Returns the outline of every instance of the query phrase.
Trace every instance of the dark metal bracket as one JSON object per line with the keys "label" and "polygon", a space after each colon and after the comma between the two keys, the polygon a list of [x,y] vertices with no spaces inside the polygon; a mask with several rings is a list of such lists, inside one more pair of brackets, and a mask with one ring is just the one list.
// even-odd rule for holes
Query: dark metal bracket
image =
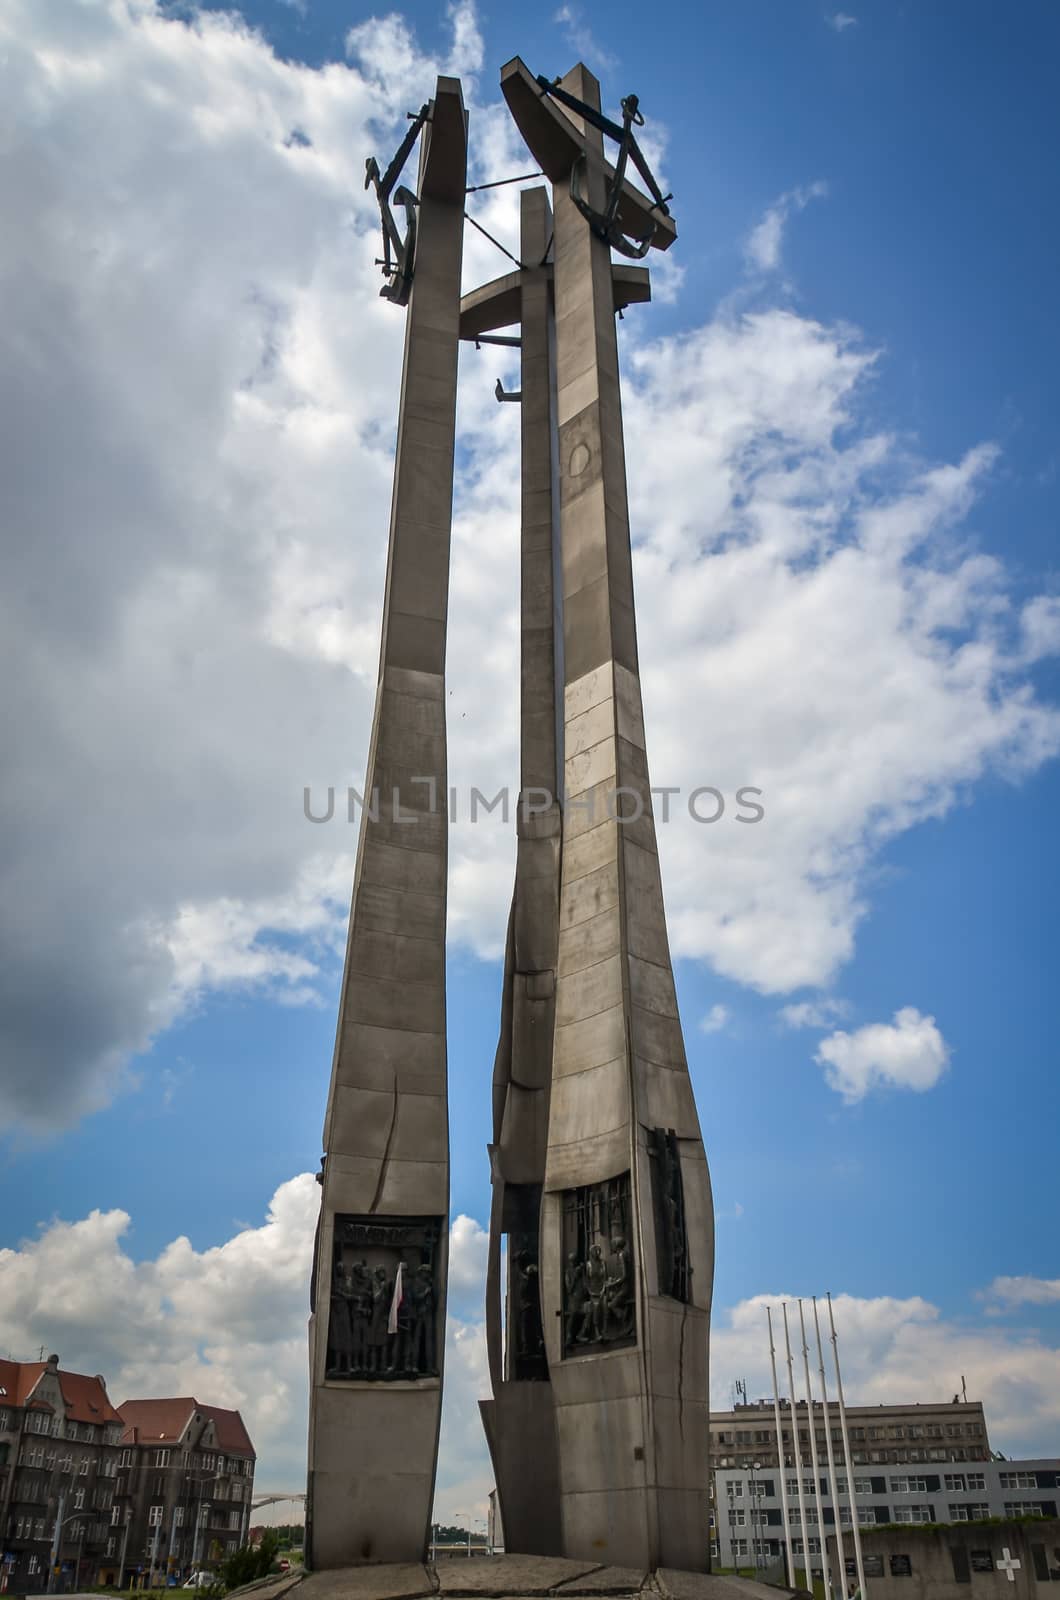
{"label": "dark metal bracket", "polygon": [[495,388],[495,396],[498,402],[521,402],[522,398],[522,391],[504,391],[502,380],[498,377]]}
{"label": "dark metal bracket", "polygon": [[596,235],[621,254],[633,259],[642,259],[651,247],[653,233],[642,239],[630,239],[616,220],[627,166],[632,162],[652,197],[652,209],[669,216],[668,202],[673,194],[663,195],[637,142],[633,129],[644,125],[637,95],[629,95],[621,101],[623,121],[621,126],[561,87],[559,83],[539,75],[536,81],[543,95],[548,94],[573,111],[586,122],[617,142],[619,147],[604,212],[595,211],[581,191],[581,177],[586,165],[584,156],[571,168],[570,183],[571,198]]}
{"label": "dark metal bracket", "polygon": [[376,158],[370,156],[366,162],[365,189],[374,186],[380,209],[384,256],[375,263],[382,268],[385,282],[379,294],[397,305],[406,305],[410,296],[415,257],[417,196],[403,185],[393,193],[394,202],[405,210],[405,232],[403,236],[394,218],[390,205],[391,194],[423,127],[430,119],[430,104],[424,104],[418,113],[408,113],[408,119],[411,125],[392,161],[382,175]]}

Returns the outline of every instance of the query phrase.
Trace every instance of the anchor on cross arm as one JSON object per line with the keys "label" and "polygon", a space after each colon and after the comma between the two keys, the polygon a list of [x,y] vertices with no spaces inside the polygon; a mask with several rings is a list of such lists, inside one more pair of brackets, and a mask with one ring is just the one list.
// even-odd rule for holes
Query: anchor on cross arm
{"label": "anchor on cross arm", "polygon": [[411,125],[385,173],[381,175],[378,162],[373,155],[366,160],[365,190],[374,185],[380,209],[384,256],[375,263],[382,268],[385,282],[379,294],[398,305],[406,305],[410,295],[415,256],[417,195],[403,185],[393,193],[394,202],[405,210],[406,225],[403,237],[391,209],[390,199],[394,186],[425,123],[429,120],[430,106],[425,103],[418,113],[407,113]]}
{"label": "anchor on cross arm", "polygon": [[551,96],[583,118],[585,122],[618,142],[618,152],[608,190],[606,206],[602,212],[593,208],[582,192],[580,181],[586,165],[584,156],[570,168],[570,196],[596,235],[620,253],[634,259],[642,259],[651,247],[654,235],[632,240],[619,224],[618,216],[627,166],[631,160],[653,199],[652,208],[669,217],[668,201],[673,198],[672,194],[663,195],[637,142],[633,129],[644,125],[638,97],[632,94],[621,100],[623,119],[621,126],[603,115],[600,111],[563,88],[560,82],[538,75],[536,81],[541,93]]}

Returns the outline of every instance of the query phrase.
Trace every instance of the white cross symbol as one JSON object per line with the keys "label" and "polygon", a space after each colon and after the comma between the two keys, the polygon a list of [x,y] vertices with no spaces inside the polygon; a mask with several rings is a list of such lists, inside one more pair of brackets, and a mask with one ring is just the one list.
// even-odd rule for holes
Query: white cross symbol
{"label": "white cross symbol", "polygon": [[1015,1583],[1015,1570],[1021,1568],[1021,1560],[1011,1557],[1008,1547],[1003,1547],[1003,1558],[996,1563],[997,1570],[1003,1570],[1006,1574],[1007,1580],[1011,1583]]}

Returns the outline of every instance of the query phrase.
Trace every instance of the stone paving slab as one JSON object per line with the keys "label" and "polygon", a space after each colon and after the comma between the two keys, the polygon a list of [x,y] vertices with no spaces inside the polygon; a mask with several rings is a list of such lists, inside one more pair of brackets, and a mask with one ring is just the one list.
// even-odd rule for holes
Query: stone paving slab
{"label": "stone paving slab", "polygon": [[[554,1557],[512,1554],[492,1557],[451,1558],[436,1564],[439,1591],[442,1596],[488,1596],[498,1600],[514,1600],[518,1597],[547,1596],[556,1590],[601,1569],[601,1563]],[[573,1593],[568,1586],[563,1592]]]}
{"label": "stone paving slab", "polygon": [[719,1576],[660,1568],[655,1575],[655,1581],[665,1600],[774,1600],[793,1591],[734,1576]]}
{"label": "stone paving slab", "polygon": [[254,1580],[228,1593],[231,1595],[254,1595],[256,1600],[277,1600],[303,1581],[306,1574],[302,1567],[281,1575],[270,1575],[262,1579]]}
{"label": "stone paving slab", "polygon": [[638,1594],[647,1582],[648,1574],[639,1569],[610,1566],[603,1566],[576,1578],[564,1580],[554,1592],[558,1595],[633,1596]]}
{"label": "stone paving slab", "polygon": [[436,1594],[436,1584],[426,1566],[417,1563],[366,1565],[311,1573],[303,1579],[301,1600],[413,1600]]}

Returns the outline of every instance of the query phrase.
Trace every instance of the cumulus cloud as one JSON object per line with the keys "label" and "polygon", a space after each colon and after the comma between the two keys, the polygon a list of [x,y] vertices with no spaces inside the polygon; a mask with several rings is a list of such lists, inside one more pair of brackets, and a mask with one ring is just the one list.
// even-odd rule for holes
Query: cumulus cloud
{"label": "cumulus cloud", "polygon": [[1045,1279],[1026,1275],[1022,1276],[997,1276],[984,1293],[984,1297],[1001,1303],[1007,1307],[1023,1305],[1046,1305],[1060,1302],[1060,1279]]}
{"label": "cumulus cloud", "polygon": [[[179,1236],[151,1259],[136,1260],[130,1248],[132,1221],[126,1211],[92,1212],[78,1221],[53,1221],[17,1248],[0,1250],[0,1350],[25,1357],[42,1346],[57,1351],[68,1370],[103,1373],[114,1401],[152,1394],[185,1394],[242,1411],[258,1453],[257,1486],[274,1492],[299,1490],[305,1482],[308,1287],[319,1187],[308,1172],[279,1185],[260,1225],[244,1227],[219,1246],[200,1251]],[[950,1321],[928,1299],[839,1295],[834,1300],[847,1398],[855,1403],[939,1400],[967,1379],[969,1392],[985,1403],[993,1444],[1011,1454],[1049,1454],[1060,1422],[1060,1352],[1031,1330]],[[452,1220],[450,1238],[450,1306],[436,1516],[450,1522],[458,1510],[483,1516],[492,1479],[476,1402],[489,1391],[483,1325],[485,1232],[476,1220],[460,1215]],[[792,1296],[759,1295],[714,1315],[711,1355],[714,1404],[724,1407],[733,1377],[746,1377],[753,1392],[770,1394],[764,1306]],[[290,1518],[289,1506],[271,1510],[274,1521]],[[994,1286],[1033,1283],[1041,1280],[997,1279]],[[737,1220],[743,1209],[737,1202],[726,1215]]]}
{"label": "cumulus cloud", "polygon": [[[8,841],[0,899],[0,1121],[54,1127],[102,1106],[129,1081],[129,1060],[201,996],[232,987],[311,1004],[332,983],[350,891],[355,828],[304,820],[302,793],[363,782],[378,644],[403,319],[377,295],[376,215],[362,185],[365,153],[389,154],[440,69],[465,74],[477,182],[530,169],[497,91],[475,88],[483,51],[471,4],[453,7],[448,43],[432,58],[398,15],[350,31],[348,60],[313,69],[280,60],[234,13],[205,12],[181,21],[153,1],[75,9],[11,0],[0,20],[0,66],[10,126],[0,260],[7,403],[0,455],[8,501],[0,665],[21,691],[5,708],[0,824]],[[855,333],[769,307],[652,340],[647,312],[622,323],[631,504],[649,742],[657,783],[719,786],[730,803],[716,827],[695,823],[680,805],[660,836],[674,950],[769,993],[828,984],[852,954],[874,856],[897,832],[944,812],[986,772],[1020,779],[1057,750],[1058,719],[1027,682],[1026,662],[1059,642],[1043,603],[1014,618],[1005,569],[960,528],[991,481],[992,449],[974,446],[958,463],[923,463],[873,428],[868,386],[877,357]],[[465,351],[458,392],[461,438],[450,596],[450,781],[492,793],[516,773],[519,418],[491,398],[495,378],[516,379],[507,353]],[[499,822],[452,830],[449,939],[487,957],[501,950],[513,859],[512,829]],[[518,238],[516,188],[472,196],[476,218],[510,245]],[[465,284],[508,270],[495,248],[468,230]],[[733,823],[736,787],[763,787],[767,818],[753,828]]]}
{"label": "cumulus cloud", "polygon": [[[153,1259],[136,1260],[130,1250],[132,1220],[126,1211],[92,1212],[76,1222],[53,1221],[16,1249],[0,1249],[0,1349],[24,1358],[42,1345],[57,1352],[68,1370],[103,1373],[114,1403],[143,1396],[194,1394],[203,1401],[241,1410],[258,1453],[257,1483],[261,1490],[297,1490],[304,1486],[308,1380],[306,1333],[311,1262],[320,1191],[312,1173],[294,1177],[276,1189],[261,1225],[245,1227],[219,1246],[198,1252],[186,1237],[177,1237]],[[474,1489],[477,1503],[487,1496],[476,1401],[488,1388],[482,1320],[485,1233],[477,1223],[462,1214],[453,1219],[450,1235],[450,1312],[447,1329],[446,1386],[438,1492],[439,1504],[461,1505]],[[290,1517],[289,1506],[272,1510],[274,1521]]]}
{"label": "cumulus cloud", "polygon": [[828,26],[838,33],[842,33],[848,29],[857,25],[858,19],[854,16],[841,11],[827,15],[825,19]]}
{"label": "cumulus cloud", "polygon": [[721,1031],[727,1026],[731,1016],[730,1009],[722,1003],[716,1003],[710,1009],[706,1016],[700,1020],[700,1030],[708,1034]]}
{"label": "cumulus cloud", "polygon": [[828,1085],[839,1092],[847,1104],[857,1103],[875,1088],[897,1088],[923,1092],[934,1087],[948,1067],[950,1051],[932,1016],[923,1016],[915,1007],[903,1007],[896,1012],[892,1023],[868,1024],[851,1033],[840,1030],[821,1041],[814,1059],[824,1067]]}
{"label": "cumulus cloud", "polygon": [[826,1028],[838,1019],[846,1015],[849,1009],[847,1003],[835,997],[823,997],[818,1000],[793,1003],[779,1008],[779,1016],[789,1028]]}
{"label": "cumulus cloud", "polygon": [[[1060,1350],[1031,1331],[977,1325],[943,1315],[937,1306],[923,1297],[858,1297],[836,1293],[833,1300],[846,1402],[864,1405],[943,1401],[960,1389],[960,1377],[965,1376],[969,1397],[983,1401],[991,1447],[1014,1456],[1052,1455],[1060,1419]],[[766,1316],[766,1304],[773,1305],[774,1330],[781,1331],[776,1308],[787,1299],[793,1334],[799,1325],[792,1294],[762,1294],[745,1300],[713,1318],[711,1342],[712,1402],[718,1408],[729,1405],[729,1390],[733,1376],[746,1377],[751,1395],[772,1395]],[[828,1339],[827,1306],[819,1300],[823,1339]],[[808,1338],[814,1343],[811,1307],[805,1300]],[[831,1375],[831,1354],[826,1348],[826,1371]]]}
{"label": "cumulus cloud", "polygon": [[809,185],[797,187],[785,193],[767,210],[747,239],[745,253],[750,266],[762,273],[777,271],[781,264],[781,253],[784,228],[790,216],[803,210],[812,199],[827,196],[828,188],[824,181],[819,180]]}

